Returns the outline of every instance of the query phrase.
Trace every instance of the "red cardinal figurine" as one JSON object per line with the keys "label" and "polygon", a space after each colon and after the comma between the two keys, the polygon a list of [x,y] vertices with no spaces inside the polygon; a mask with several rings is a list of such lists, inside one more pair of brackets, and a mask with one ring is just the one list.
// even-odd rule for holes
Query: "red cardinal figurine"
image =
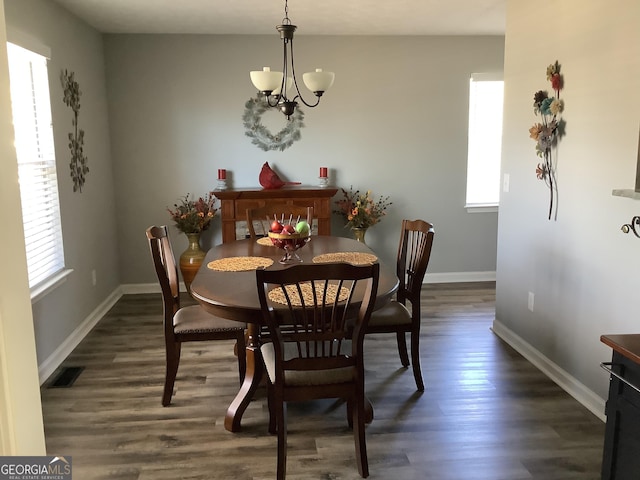
{"label": "red cardinal figurine", "polygon": [[272,170],[268,163],[269,162],[265,162],[261,170],[259,177],[259,182],[261,186],[265,189],[276,189],[280,188],[285,185],[299,185],[301,182],[288,182],[282,181],[276,172]]}

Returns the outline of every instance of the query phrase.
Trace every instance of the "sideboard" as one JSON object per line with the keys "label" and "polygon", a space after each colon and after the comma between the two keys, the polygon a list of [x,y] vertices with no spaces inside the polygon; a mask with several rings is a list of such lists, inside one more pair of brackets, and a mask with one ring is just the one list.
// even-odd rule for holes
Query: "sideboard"
{"label": "sideboard", "polygon": [[640,472],[640,334],[624,334],[622,335],[601,335],[601,341],[613,349],[612,362],[604,362],[600,365],[610,373],[609,395],[606,404],[606,422],[601,480],[622,480],[639,478]]}
{"label": "sideboard", "polygon": [[239,189],[217,190],[212,193],[220,200],[220,206],[222,226],[222,242],[227,243],[237,240],[236,227],[237,222],[246,222],[246,210],[264,206],[269,203],[308,206],[314,206],[314,222],[317,227],[317,235],[331,235],[331,216],[332,210],[331,199],[337,192],[338,188],[315,188],[286,186],[279,189]]}

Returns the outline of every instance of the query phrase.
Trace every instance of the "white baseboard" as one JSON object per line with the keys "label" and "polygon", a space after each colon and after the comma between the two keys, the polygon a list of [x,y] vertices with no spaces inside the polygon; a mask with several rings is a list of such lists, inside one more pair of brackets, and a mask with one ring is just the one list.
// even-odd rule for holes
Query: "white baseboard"
{"label": "white baseboard", "polygon": [[605,406],[606,401],[596,394],[591,390],[549,359],[502,323],[495,319],[492,327],[492,331],[557,384],[597,417],[606,423]]}
{"label": "white baseboard", "polygon": [[496,280],[496,271],[482,271],[480,272],[456,272],[434,273],[426,273],[423,283],[444,283],[467,282],[492,281]]}
{"label": "white baseboard", "polygon": [[85,337],[91,330],[117,302],[123,294],[121,287],[117,287],[71,334],[47,359],[38,366],[39,380],[41,386],[48,379],[74,349]]}

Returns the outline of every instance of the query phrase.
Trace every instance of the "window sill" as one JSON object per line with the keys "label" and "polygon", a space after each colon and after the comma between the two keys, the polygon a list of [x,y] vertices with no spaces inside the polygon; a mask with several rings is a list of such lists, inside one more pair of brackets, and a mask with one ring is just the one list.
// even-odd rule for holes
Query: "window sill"
{"label": "window sill", "polygon": [[33,304],[37,302],[49,293],[66,281],[67,276],[73,272],[73,269],[63,269],[63,270],[53,275],[43,282],[34,287],[31,291],[31,303]]}
{"label": "window sill", "polygon": [[494,213],[499,211],[499,205],[495,204],[468,204],[464,206],[466,207],[467,213]]}

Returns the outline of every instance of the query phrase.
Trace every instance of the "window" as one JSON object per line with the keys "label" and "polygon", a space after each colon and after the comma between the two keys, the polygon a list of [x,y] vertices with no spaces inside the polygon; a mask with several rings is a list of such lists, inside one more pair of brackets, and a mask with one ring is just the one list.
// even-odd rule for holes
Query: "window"
{"label": "window", "polygon": [[64,270],[64,257],[59,204],[47,66],[47,59],[43,56],[8,42],[8,52],[11,96],[20,189],[28,270],[29,286],[33,296],[49,281]]}
{"label": "window", "polygon": [[470,208],[491,207],[498,207],[500,192],[500,169],[502,134],[503,104],[503,97],[504,83],[501,76],[486,74],[473,74],[470,81],[467,181],[466,202],[466,207]]}

